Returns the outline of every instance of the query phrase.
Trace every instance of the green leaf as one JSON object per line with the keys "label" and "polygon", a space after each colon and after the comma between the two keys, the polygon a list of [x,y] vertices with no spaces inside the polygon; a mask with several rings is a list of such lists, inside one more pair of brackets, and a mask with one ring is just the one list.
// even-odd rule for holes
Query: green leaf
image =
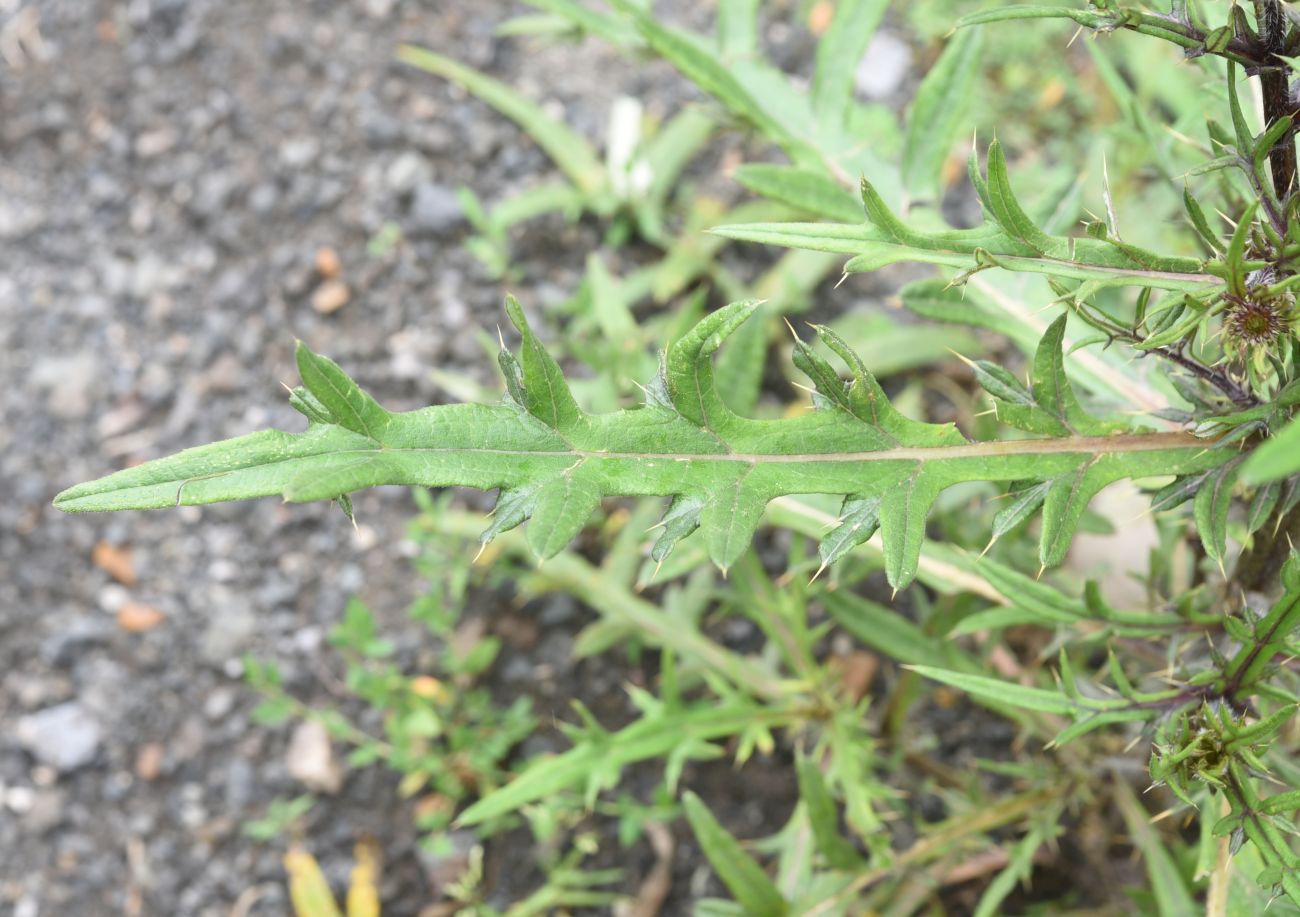
{"label": "green leaf", "polygon": [[757,18],[759,0],[719,0],[717,29],[719,52],[725,57],[729,57],[751,54],[756,50],[758,29]]}
{"label": "green leaf", "polygon": [[400,45],[396,56],[403,62],[456,83],[516,123],[526,131],[573,183],[589,195],[596,195],[604,189],[607,179],[604,167],[592,146],[586,139],[546,113],[538,106],[507,85],[472,68],[431,51],[409,45]]}
{"label": "green leaf", "polygon": [[973,92],[984,30],[973,29],[956,32],[919,87],[908,116],[902,164],[902,178],[908,193],[915,199],[937,201],[941,192],[941,174]]}
{"label": "green leaf", "polygon": [[1084,27],[1098,30],[1113,29],[1118,23],[1118,17],[1109,16],[1098,10],[1081,9],[1067,6],[1008,5],[989,9],[970,14],[957,20],[954,27],[958,29],[989,23],[1033,19],[1059,18],[1070,19]]}
{"label": "green leaf", "polygon": [[565,19],[582,31],[598,37],[617,46],[627,46],[636,44],[636,35],[624,27],[614,18],[595,11],[575,0],[525,0],[529,5]]}
{"label": "green leaf", "polygon": [[1033,858],[1043,843],[1043,835],[1038,831],[1032,830],[1017,843],[1008,856],[1008,865],[994,877],[981,896],[974,912],[974,917],[996,917],[1004,900],[1013,892],[1017,884],[1027,883],[1033,869]]}
{"label": "green leaf", "polygon": [[1199,534],[1207,554],[1221,564],[1226,552],[1228,513],[1232,503],[1232,496],[1241,462],[1235,459],[1211,471],[1194,497],[1193,512]]}
{"label": "green leaf", "polygon": [[619,769],[635,762],[665,756],[688,739],[706,740],[734,734],[759,711],[753,704],[736,702],[694,710],[643,718],[613,734],[604,733],[581,742],[562,754],[535,760],[513,780],[469,806],[457,819],[457,825],[468,826],[498,818],[531,803],[584,783],[593,772],[601,769],[616,774]]}
{"label": "green leaf", "polygon": [[1118,777],[1113,784],[1116,802],[1127,826],[1129,835],[1140,852],[1149,878],[1157,907],[1157,912],[1162,915],[1195,914],[1200,911],[1194,900],[1165,840],[1158,835],[1130,787]]}
{"label": "green leaf", "polygon": [[762,196],[821,217],[846,223],[861,222],[864,216],[860,201],[841,185],[819,172],[788,166],[765,164],[745,164],[736,169],[732,176],[744,187]]}
{"label": "green leaf", "polygon": [[[360,388],[331,360],[313,353],[299,340],[295,350],[296,362],[308,396],[324,409],[325,415],[343,428],[362,435],[375,442],[381,442],[391,416]],[[308,403],[301,395],[300,403]]]}
{"label": "green leaf", "polygon": [[832,868],[850,871],[861,869],[866,864],[862,856],[840,831],[838,813],[820,768],[814,760],[802,755],[795,760],[800,796],[807,810],[809,822],[819,851]]}
{"label": "green leaf", "polygon": [[818,118],[837,124],[843,124],[851,104],[856,71],[870,41],[881,21],[888,6],[888,0],[838,0],[832,22],[818,43],[812,90],[812,104]]}
{"label": "green leaf", "polygon": [[806,158],[809,151],[805,143],[794,137],[779,120],[774,117],[712,49],[688,33],[669,28],[629,0],[611,0],[611,5],[631,20],[651,48],[680,71],[686,78],[703,91],[713,96],[727,108],[750,123],[762,134],[778,143],[795,159],[802,150]]}
{"label": "green leaf", "polygon": [[710,231],[725,238],[854,255],[844,269],[848,272],[868,272],[901,261],[937,264],[971,272],[996,267],[1007,271],[1049,274],[1056,279],[1090,280],[1102,286],[1132,284],[1161,289],[1200,292],[1223,285],[1218,277],[1204,272],[1200,260],[1162,255],[1103,239],[1051,236],[1036,226],[1012,194],[1000,145],[990,145],[987,183],[977,172],[972,174],[992,221],[974,229],[926,231],[911,228],[890,210],[874,186],[864,178],[860,187],[870,225],[819,223],[758,223],[717,226]]}
{"label": "green leaf", "polygon": [[688,791],[682,796],[684,809],[700,848],[724,884],[747,914],[753,917],[783,917],[788,911],[787,903],[773,882],[759,865],[747,855],[737,840],[724,829],[696,794]]}
{"label": "green leaf", "polygon": [[1282,479],[1300,471],[1300,415],[1288,421],[1286,425],[1252,452],[1241,468],[1241,478],[1249,484],[1261,484]]}
{"label": "green leaf", "polygon": [[[1050,564],[1062,557],[1089,498],[1106,483],[1126,477],[1193,473],[1218,467],[1232,457],[1231,450],[1206,450],[1202,441],[1184,433],[1127,433],[968,443],[953,426],[913,422],[895,409],[856,355],[829,328],[816,329],[824,344],[847,365],[847,382],[807,344],[796,346],[796,358],[817,384],[817,410],[783,419],[756,420],[732,412],[717,390],[711,358],[758,306],[752,302],[735,303],[709,315],[671,346],[649,404],[634,410],[588,415],[578,408],[557,365],[532,333],[517,302],[509,300],[506,308],[524,338],[520,358],[501,357],[511,395],[503,404],[438,406],[400,414],[386,413],[330,363],[302,348],[300,358],[310,390],[335,422],[313,421],[301,435],[269,431],[179,453],[68,490],[56,497],[56,507],[73,512],[192,505],[278,494],[291,501],[329,500],[375,485],[463,486],[504,491],[499,533],[531,516],[528,541],[543,558],[560,550],[604,496],[660,496],[690,499],[691,516],[682,520],[683,536],[697,509],[702,539],[713,561],[725,570],[743,554],[769,500],[789,494],[827,493],[853,497],[848,509],[864,513],[851,524],[866,525],[868,507],[877,502],[887,576],[896,589],[908,585],[916,574],[928,510],[943,489],[971,481],[1050,483],[1045,499],[1041,559]],[[1077,425],[1084,424],[1056,375],[1039,387]],[[849,531],[835,539],[857,544]],[[1043,346],[1060,349],[1050,335]]]}
{"label": "green leaf", "polygon": [[1028,710],[1061,714],[1071,714],[1080,711],[1079,703],[1060,693],[1007,682],[994,678],[920,665],[907,665],[905,667],[927,678],[959,689],[980,698]]}

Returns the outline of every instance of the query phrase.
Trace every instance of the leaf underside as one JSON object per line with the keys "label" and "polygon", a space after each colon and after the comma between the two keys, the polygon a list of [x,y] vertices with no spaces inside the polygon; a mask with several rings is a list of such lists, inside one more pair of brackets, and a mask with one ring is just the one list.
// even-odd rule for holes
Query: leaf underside
{"label": "leaf underside", "polygon": [[330,361],[298,343],[297,364],[305,387],[294,390],[290,401],[310,422],[302,434],[268,430],[181,452],[65,490],[54,503],[67,512],[160,508],[278,495],[291,502],[338,499],[376,485],[459,486],[501,490],[497,515],[483,540],[529,520],[528,541],[540,558],[556,555],[578,533],[606,495],[673,496],[654,554],[662,559],[677,541],[699,528],[712,560],[725,570],[745,552],[769,500],[789,494],[830,493],[846,495],[841,519],[822,544],[822,558],[827,564],[880,530],[890,584],[900,589],[915,578],[928,510],[943,489],[968,481],[1014,482],[1018,488],[1043,481],[1041,561],[1047,566],[1061,561],[1088,501],[1104,486],[1122,478],[1189,474],[1219,466],[1231,456],[1187,434],[1122,431],[1084,415],[1063,375],[1060,319],[1043,339],[1030,388],[987,382],[1003,420],[1031,432],[1051,431],[1052,437],[970,443],[952,426],[915,422],[899,413],[854,353],[829,328],[816,328],[821,341],[847,365],[847,380],[811,344],[796,341],[795,362],[815,382],[814,410],[779,420],[755,420],[730,412],[714,385],[712,354],[758,308],[755,302],[734,303],[708,316],[669,349],[641,407],[605,414],[586,414],[576,403],[557,364],[531,331],[517,302],[510,298],[506,310],[523,337],[520,354],[500,353],[508,391],[502,403],[435,406],[400,414],[386,411]]}

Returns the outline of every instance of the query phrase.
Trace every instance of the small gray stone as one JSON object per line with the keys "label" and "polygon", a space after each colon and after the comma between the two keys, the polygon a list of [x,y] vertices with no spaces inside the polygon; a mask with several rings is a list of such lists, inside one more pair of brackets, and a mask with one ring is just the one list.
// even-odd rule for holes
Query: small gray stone
{"label": "small gray stone", "polygon": [[79,703],[73,701],[48,708],[20,719],[17,725],[17,736],[21,744],[41,762],[66,773],[87,765],[96,757],[101,739],[101,728]]}
{"label": "small gray stone", "polygon": [[455,191],[443,185],[426,182],[416,188],[409,210],[411,232],[415,235],[440,235],[453,231],[461,225],[465,218],[463,207]]}
{"label": "small gray stone", "polygon": [[869,100],[882,100],[893,94],[901,85],[911,67],[912,53],[910,46],[898,36],[886,31],[878,31],[872,38],[855,74],[855,87],[859,95]]}
{"label": "small gray stone", "polygon": [[220,665],[230,658],[238,656],[245,648],[248,641],[257,629],[257,618],[249,608],[232,603],[210,619],[199,642],[199,652],[203,660],[213,665]]}
{"label": "small gray stone", "polygon": [[204,714],[211,720],[222,720],[234,709],[237,699],[234,689],[227,687],[220,687],[213,690],[208,696],[204,703]]}
{"label": "small gray stone", "polygon": [[419,153],[408,151],[398,156],[389,166],[385,173],[385,183],[390,190],[398,194],[406,194],[429,182],[433,176],[433,170],[428,161]]}
{"label": "small gray stone", "polygon": [[316,139],[308,136],[288,140],[281,144],[279,151],[280,161],[286,166],[293,169],[300,169],[309,165],[315,161],[320,151],[320,144]]}

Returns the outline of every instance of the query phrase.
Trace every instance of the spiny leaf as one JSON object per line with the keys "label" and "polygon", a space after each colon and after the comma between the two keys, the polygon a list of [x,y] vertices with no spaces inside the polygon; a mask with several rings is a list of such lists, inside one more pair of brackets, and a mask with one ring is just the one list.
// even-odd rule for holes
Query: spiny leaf
{"label": "spiny leaf", "polygon": [[1000,679],[920,665],[907,665],[905,667],[929,679],[958,688],[983,699],[1029,710],[1052,713],[1069,714],[1078,712],[1080,708],[1078,702],[1061,693],[1007,682]]}
{"label": "spiny leaf", "polygon": [[1239,458],[1215,469],[1207,476],[1193,501],[1193,513],[1202,542],[1208,556],[1222,564],[1226,548],[1228,512],[1232,501],[1232,494],[1241,464]]}
{"label": "spiny leaf", "polygon": [[522,403],[529,412],[548,426],[563,433],[573,432],[585,419],[572,394],[557,363],[536,338],[526,320],[521,306],[512,295],[506,298],[506,312],[523,336],[522,359]]}
{"label": "spiny leaf", "polygon": [[298,398],[299,403],[314,410],[317,405],[324,408],[326,416],[343,428],[362,435],[376,442],[381,442],[391,415],[364,392],[331,360],[313,353],[300,341],[297,345],[295,353],[299,373],[307,390],[306,394]]}
{"label": "spiny leaf", "polygon": [[879,528],[881,498],[877,496],[867,497],[851,494],[845,500],[840,512],[840,523],[822,539],[819,550],[823,566],[829,566],[854,547],[870,539]]}
{"label": "spiny leaf", "polygon": [[1201,291],[1223,284],[1219,278],[1205,272],[1199,259],[1164,256],[1104,239],[1054,236],[1037,227],[1012,192],[1001,147],[996,141],[989,148],[987,181],[973,168],[971,177],[986,208],[987,222],[973,229],[926,231],[910,227],[890,210],[874,185],[863,178],[860,190],[870,225],[850,223],[759,223],[717,226],[711,231],[726,238],[853,255],[844,269],[848,272],[866,272],[900,261],[930,263],[972,271],[995,267],[1007,270],[1049,274],[1058,279],[1088,280],[1100,285],[1134,284],[1168,290]]}
{"label": "spiny leaf", "polygon": [[1010,504],[995,515],[992,525],[992,537],[996,540],[1036,513],[1043,503],[1053,482],[1041,482],[1023,489],[1014,495],[1015,497]]}
{"label": "spiny leaf", "polygon": [[[1046,484],[1041,560],[1048,565],[1062,558],[1087,502],[1103,486],[1120,478],[1194,474],[1222,466],[1233,455],[1186,434],[1075,435],[1010,441],[968,442],[952,427],[911,421],[896,410],[855,354],[827,328],[817,329],[824,343],[847,367],[848,382],[808,345],[796,346],[796,357],[817,385],[818,410],[780,420],[754,420],[729,411],[714,382],[711,360],[725,338],[753,313],[756,303],[738,302],[707,316],[668,350],[660,381],[650,386],[645,407],[591,416],[577,408],[558,367],[528,327],[516,301],[506,305],[523,338],[521,359],[502,358],[511,395],[498,405],[462,404],[390,415],[356,387],[334,364],[301,347],[299,357],[316,418],[301,435],[267,431],[179,453],[64,491],[54,502],[72,512],[192,505],[278,494],[291,501],[330,500],[381,483],[502,489],[500,515],[484,536],[489,538],[531,516],[527,541],[541,558],[560,552],[606,495],[675,497],[659,559],[698,522],[712,561],[726,570],[745,552],[765,507],[774,497],[806,493],[846,494],[845,518],[823,549],[823,559],[834,559],[866,537],[879,520],[888,581],[902,589],[915,577],[929,509],[943,489],[969,481]],[[1052,399],[1076,428],[1096,429],[1060,387],[1067,384],[1051,362],[1052,382],[1035,385],[1034,395]],[[1059,354],[1059,339],[1050,335],[1043,345]]]}

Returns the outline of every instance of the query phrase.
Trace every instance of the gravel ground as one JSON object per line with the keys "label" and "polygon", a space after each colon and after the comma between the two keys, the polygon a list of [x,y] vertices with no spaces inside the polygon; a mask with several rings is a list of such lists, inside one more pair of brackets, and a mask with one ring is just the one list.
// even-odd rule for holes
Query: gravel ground
{"label": "gravel ground", "polygon": [[[661,115],[671,112],[683,87],[662,65],[630,65],[599,45],[543,48],[494,37],[494,26],[522,7],[490,0],[0,0],[0,438],[0,482],[9,496],[0,506],[0,914],[35,915],[286,915],[280,844],[257,845],[239,831],[274,799],[303,791],[286,766],[290,729],[253,725],[255,698],[242,684],[244,654],[276,661],[296,696],[330,700],[340,664],[321,644],[351,595],[360,594],[397,641],[418,639],[403,611],[418,590],[402,536],[413,507],[404,489],[373,490],[356,497],[357,530],[333,507],[253,503],[153,513],[68,517],[49,507],[61,488],[177,449],[270,426],[301,429],[279,385],[294,381],[293,338],[332,356],[393,410],[445,400],[426,372],[433,365],[497,384],[476,332],[499,323],[503,290],[462,247],[467,228],[453,191],[469,184],[489,203],[553,174],[546,159],[507,121],[452,87],[392,62],[397,43],[416,42],[486,70],[526,92],[588,136],[600,139],[613,95],[634,93]],[[414,915],[429,901],[431,861],[417,854],[409,809],[388,772],[355,771],[307,817],[305,839],[337,887],[346,881],[353,842],[368,832],[383,843],[385,915]],[[608,724],[627,718],[617,685],[639,676],[607,660],[569,661],[573,634],[589,614],[563,599],[538,615],[527,644],[508,646],[496,691],[533,693],[541,721],[567,715],[569,697],[582,696]],[[789,761],[752,761],[739,782],[726,761],[687,773],[725,822],[745,837],[776,830],[794,804]],[[535,312],[571,294],[600,227],[547,220],[517,238],[514,291]],[[526,836],[489,852],[488,874],[503,905],[528,890]],[[668,913],[685,913],[690,898],[718,890],[688,843],[679,843]],[[655,858],[646,844],[619,857],[633,889]],[[790,34],[772,49],[796,70],[810,49]],[[888,86],[859,86],[875,98],[898,91],[909,64],[894,62]],[[475,598],[488,620],[511,615],[496,596]],[[394,224],[402,241],[377,253],[367,243]],[[552,683],[533,685],[534,666],[561,673]],[[673,4],[693,20],[709,11],[687,2]],[[863,74],[878,82],[886,68],[879,60]]]}
{"label": "gravel ground", "polygon": [[[440,399],[425,370],[432,364],[494,378],[473,333],[498,323],[502,290],[460,246],[466,228],[452,192],[469,183],[490,201],[550,172],[547,162],[509,123],[447,85],[392,63],[395,45],[414,41],[486,69],[560,108],[577,128],[599,138],[610,94],[646,79],[589,44],[576,71],[565,48],[535,54],[493,37],[492,28],[517,8],[494,0],[118,0],[0,0],[0,440],[0,711],[0,912],[17,915],[286,913],[278,848],[253,844],[238,830],[273,798],[301,791],[285,770],[286,733],[250,723],[255,698],[241,686],[243,653],[277,660],[292,688],[321,684],[328,654],[316,652],[349,595],[359,592],[385,621],[398,622],[416,587],[399,546],[411,501],[399,488],[357,498],[358,531],[328,506],[284,507],[274,501],[146,514],[69,518],[49,508],[57,490],[134,462],[271,425],[299,429],[278,383],[293,381],[293,337],[335,357],[391,408],[408,409]],[[343,792],[319,805],[308,822],[311,847],[336,879],[361,832],[379,836],[387,849],[386,914],[414,914],[428,892],[409,822],[388,775],[375,769],[350,775]],[[571,290],[591,229],[547,226],[516,290],[535,308]],[[401,226],[404,241],[382,255],[367,254],[367,241],[389,222]],[[336,252],[341,272],[330,286],[315,266],[322,247]]]}

